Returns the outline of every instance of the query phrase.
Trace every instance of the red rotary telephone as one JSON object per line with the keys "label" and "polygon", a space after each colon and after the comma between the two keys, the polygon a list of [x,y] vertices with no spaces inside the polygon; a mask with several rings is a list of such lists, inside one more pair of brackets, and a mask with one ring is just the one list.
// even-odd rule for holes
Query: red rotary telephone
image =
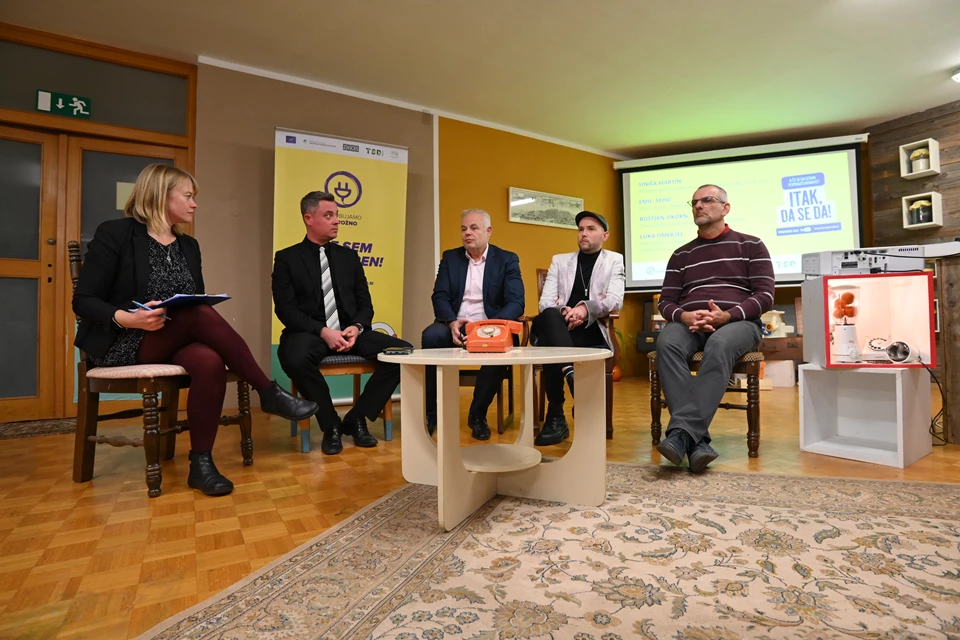
{"label": "red rotary telephone", "polygon": [[498,319],[469,322],[465,327],[466,335],[464,342],[467,352],[484,353],[505,353],[513,348],[512,334],[521,334],[523,325],[519,322]]}

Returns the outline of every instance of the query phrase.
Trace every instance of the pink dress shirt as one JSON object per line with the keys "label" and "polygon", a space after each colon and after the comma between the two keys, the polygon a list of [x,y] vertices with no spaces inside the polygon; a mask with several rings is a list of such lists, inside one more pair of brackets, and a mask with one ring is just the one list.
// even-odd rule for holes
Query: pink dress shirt
{"label": "pink dress shirt", "polygon": [[468,260],[468,269],[463,299],[458,311],[458,319],[465,319],[469,322],[487,319],[484,310],[482,290],[485,266],[489,245],[488,244],[479,260],[474,260],[465,249]]}

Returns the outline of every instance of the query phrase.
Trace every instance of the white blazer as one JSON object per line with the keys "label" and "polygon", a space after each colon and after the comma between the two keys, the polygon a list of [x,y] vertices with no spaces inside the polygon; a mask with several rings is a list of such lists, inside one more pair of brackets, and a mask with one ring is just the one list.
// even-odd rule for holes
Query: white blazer
{"label": "white blazer", "polygon": [[[602,249],[594,267],[589,285],[589,300],[582,301],[588,311],[587,326],[622,308],[625,285],[625,271],[623,254]],[[554,255],[550,266],[539,302],[540,313],[549,308],[562,308],[570,298],[577,275],[577,264],[578,252]],[[613,350],[613,343],[607,327],[604,323],[600,323],[600,329],[609,347]]]}

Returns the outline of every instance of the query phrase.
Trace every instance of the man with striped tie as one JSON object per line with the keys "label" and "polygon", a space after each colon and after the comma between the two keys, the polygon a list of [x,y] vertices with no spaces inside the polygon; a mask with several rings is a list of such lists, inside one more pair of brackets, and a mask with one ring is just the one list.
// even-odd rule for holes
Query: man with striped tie
{"label": "man with striped tie", "polygon": [[408,342],[371,330],[374,312],[365,273],[358,252],[333,242],[338,234],[338,207],[332,195],[321,191],[306,194],[301,201],[301,215],[306,228],[306,236],[302,242],[277,252],[275,258],[272,287],[276,315],[284,326],[277,354],[281,365],[303,396],[319,405],[316,416],[323,434],[321,449],[324,454],[333,455],[342,451],[341,435],[351,435],[357,447],[375,447],[378,441],[368,432],[366,419],[375,420],[397,386],[400,378],[399,365],[378,362],[376,371],[367,382],[355,406],[341,419],[334,407],[328,386],[318,367],[322,359],[330,355],[356,355],[377,363],[377,355],[389,347],[411,347]]}
{"label": "man with striped tie", "polygon": [[[710,445],[709,426],[726,390],[733,367],[742,355],[756,348],[762,336],[760,316],[772,307],[775,282],[773,266],[768,250],[759,238],[732,230],[724,221],[731,208],[725,189],[709,183],[698,188],[689,202],[698,232],[697,238],[674,251],[667,264],[658,311],[668,322],[659,334],[657,342],[657,367],[671,415],[665,438],[656,449],[673,464],[680,465],[688,456],[690,472],[700,473],[719,455]],[[694,378],[687,362],[698,350],[704,353],[700,369]]]}

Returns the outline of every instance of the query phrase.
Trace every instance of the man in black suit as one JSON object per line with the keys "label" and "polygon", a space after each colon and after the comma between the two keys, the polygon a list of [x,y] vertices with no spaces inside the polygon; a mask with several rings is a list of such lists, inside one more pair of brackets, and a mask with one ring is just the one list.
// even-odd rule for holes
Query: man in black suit
{"label": "man in black suit", "polygon": [[331,354],[356,355],[375,362],[378,354],[388,347],[411,347],[408,342],[371,330],[374,311],[364,270],[357,252],[333,242],[338,234],[338,208],[332,195],[316,190],[301,199],[301,212],[306,229],[304,241],[276,253],[272,282],[273,295],[276,315],[285,327],[281,335],[278,354],[281,365],[304,397],[317,403],[320,408],[316,415],[323,434],[321,449],[324,454],[333,455],[342,451],[341,435],[352,435],[357,447],[375,447],[378,441],[368,432],[365,418],[375,420],[399,383],[400,376],[399,365],[379,363],[353,408],[341,420],[333,405],[328,385],[319,370],[320,361]]}
{"label": "man in black suit", "polygon": [[[489,213],[479,209],[468,209],[461,214],[461,233],[463,247],[445,251],[442,256],[432,298],[436,321],[426,328],[422,335],[422,349],[462,347],[463,327],[468,322],[489,319],[517,320],[524,312],[524,289],[517,255],[489,243],[492,227]],[[484,366],[478,374],[468,418],[473,439],[488,440],[491,433],[486,418],[487,411],[507,370],[507,366]],[[432,434],[436,428],[437,395],[435,367],[428,366],[426,372],[426,414],[428,430]]]}

